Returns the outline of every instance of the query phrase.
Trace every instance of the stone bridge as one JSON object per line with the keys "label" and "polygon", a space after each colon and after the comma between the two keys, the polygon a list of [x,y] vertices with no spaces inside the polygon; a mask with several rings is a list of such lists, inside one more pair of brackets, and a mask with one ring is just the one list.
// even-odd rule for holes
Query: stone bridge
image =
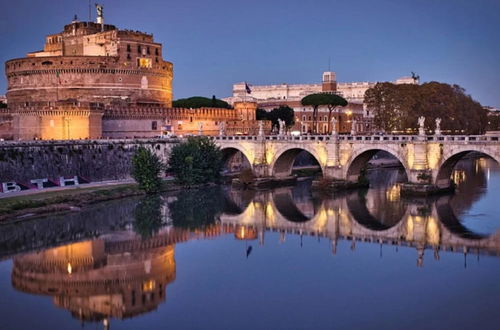
{"label": "stone bridge", "polygon": [[224,153],[225,159],[229,159],[238,152],[242,153],[249,162],[254,173],[258,177],[285,177],[291,175],[295,158],[301,151],[306,151],[312,155],[321,167],[322,173],[325,178],[356,182],[368,161],[379,151],[385,151],[397,158],[405,170],[409,183],[431,185],[440,189],[445,189],[451,187],[451,174],[454,167],[459,160],[470,152],[477,152],[490,157],[500,164],[500,136],[483,135],[479,136],[435,135],[433,136],[387,135],[383,136],[373,135],[368,136],[350,135],[330,135],[328,136],[219,136],[214,138],[216,143]]}

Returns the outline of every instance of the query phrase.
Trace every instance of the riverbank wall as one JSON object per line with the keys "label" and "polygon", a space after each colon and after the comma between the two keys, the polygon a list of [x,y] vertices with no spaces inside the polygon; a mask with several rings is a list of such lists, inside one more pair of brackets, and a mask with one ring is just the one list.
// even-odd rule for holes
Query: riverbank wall
{"label": "riverbank wall", "polygon": [[153,151],[164,163],[168,160],[172,147],[180,141],[174,139],[143,139],[139,140],[88,140],[54,141],[6,142],[0,142],[0,184],[9,182],[19,184],[31,188],[38,185],[31,180],[47,180],[44,185],[52,183],[58,186],[61,178],[71,178],[78,177],[80,181],[89,182],[129,179],[131,170],[131,160],[135,151],[138,147],[143,146]]}

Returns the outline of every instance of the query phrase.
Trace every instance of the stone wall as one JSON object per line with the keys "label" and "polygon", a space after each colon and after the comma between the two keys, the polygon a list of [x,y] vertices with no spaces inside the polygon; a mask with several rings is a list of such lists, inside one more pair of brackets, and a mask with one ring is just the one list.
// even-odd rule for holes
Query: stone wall
{"label": "stone wall", "polygon": [[55,141],[9,142],[0,142],[0,182],[15,182],[28,185],[32,179],[38,179],[47,178],[55,181],[62,176],[67,178],[77,176],[92,182],[108,180],[126,179],[130,177],[131,159],[137,147],[144,146],[153,150],[164,162],[168,159],[172,146],[176,144],[179,140],[167,139],[149,139],[147,140],[107,140]]}

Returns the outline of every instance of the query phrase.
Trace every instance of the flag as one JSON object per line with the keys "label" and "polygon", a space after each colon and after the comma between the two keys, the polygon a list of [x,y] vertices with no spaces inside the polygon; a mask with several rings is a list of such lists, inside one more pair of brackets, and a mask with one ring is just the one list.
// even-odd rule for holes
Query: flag
{"label": "flag", "polygon": [[247,94],[251,94],[251,90],[247,83],[245,83],[245,89]]}

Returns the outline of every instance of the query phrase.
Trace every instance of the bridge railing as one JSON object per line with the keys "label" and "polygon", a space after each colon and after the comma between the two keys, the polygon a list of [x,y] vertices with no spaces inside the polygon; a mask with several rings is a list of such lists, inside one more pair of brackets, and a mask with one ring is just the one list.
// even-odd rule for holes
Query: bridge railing
{"label": "bridge railing", "polygon": [[[485,142],[500,142],[500,136],[490,135],[428,135],[424,136],[412,135],[339,135],[335,137],[331,135],[304,135],[296,136],[286,135],[282,136],[278,135],[269,135],[262,138],[268,141],[285,141],[289,142],[298,141],[332,141],[336,139],[339,141],[347,141],[372,142],[376,143],[383,142],[396,142],[401,143],[415,141],[444,142],[484,143]],[[258,136],[235,135],[237,136],[217,136],[212,138],[218,141],[255,141],[260,140]]]}

